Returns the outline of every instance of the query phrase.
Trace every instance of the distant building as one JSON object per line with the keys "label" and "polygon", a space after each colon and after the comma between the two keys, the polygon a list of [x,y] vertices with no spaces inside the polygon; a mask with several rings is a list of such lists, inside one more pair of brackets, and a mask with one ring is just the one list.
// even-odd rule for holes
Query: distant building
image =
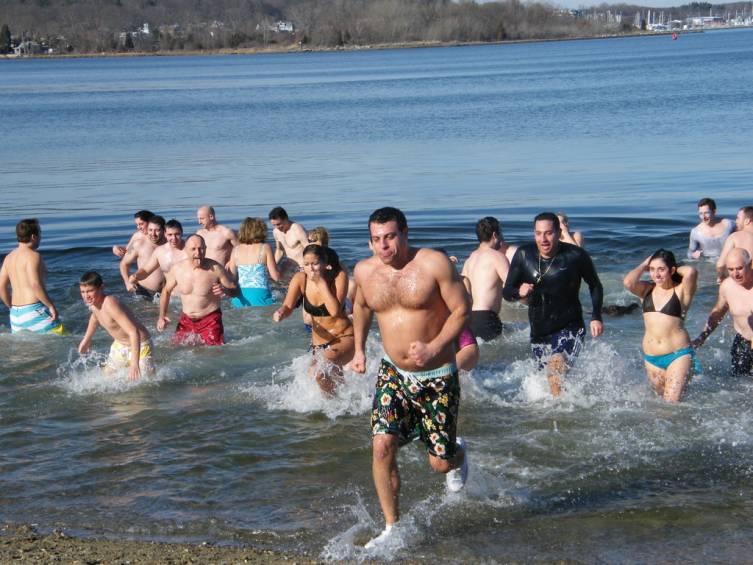
{"label": "distant building", "polygon": [[23,41],[17,45],[13,48],[15,56],[29,55],[42,54],[44,49],[41,44],[33,41]]}

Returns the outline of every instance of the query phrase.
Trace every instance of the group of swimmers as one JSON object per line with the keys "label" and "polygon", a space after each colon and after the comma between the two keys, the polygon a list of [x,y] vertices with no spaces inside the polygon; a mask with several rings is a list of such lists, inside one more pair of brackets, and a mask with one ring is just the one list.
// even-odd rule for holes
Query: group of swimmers
{"label": "group of swimmers", "polygon": [[[399,518],[397,449],[418,435],[427,447],[429,465],[444,475],[450,492],[462,489],[469,473],[467,446],[456,430],[460,393],[458,368],[471,368],[478,359],[478,341],[493,340],[503,331],[499,316],[502,299],[527,304],[532,354],[546,374],[552,395],[560,395],[567,372],[582,348],[587,328],[579,298],[581,280],[588,284],[592,309],[588,330],[593,338],[602,334],[603,288],[580,233],[570,231],[566,216],[543,211],[533,221],[534,241],[515,247],[504,241],[499,220],[486,216],[475,225],[479,243],[458,274],[453,259],[440,250],[410,246],[407,221],[402,211],[388,206],[374,211],[368,221],[371,256],[358,262],[351,276],[329,243],[324,227],[308,232],[278,207],[269,213],[275,248],[266,242],[267,224],[259,218],[245,218],[238,233],[217,223],[213,208],[203,205],[196,214],[202,229],[184,240],[181,223],[140,211],[134,215],[137,228],[127,246],[112,249],[121,258],[120,271],[127,289],[153,299],[160,293],[157,329],[163,331],[171,321],[167,312],[171,295],[179,293],[182,309],[173,340],[214,346],[225,343],[220,302],[227,296],[234,307],[268,306],[274,303],[269,282],[289,280],[284,301],[271,317],[279,323],[302,304],[303,322],[311,330],[312,374],[324,392],[332,395],[346,367],[357,373],[366,372],[366,340],[375,314],[385,354],[379,366],[372,409],[373,479],[387,525],[367,546],[384,543]],[[691,232],[690,257],[719,255],[720,296],[701,335],[692,343],[682,323],[697,287],[697,269],[678,265],[673,253],[659,249],[624,277],[625,287],[641,299],[646,332],[642,343],[646,369],[651,386],[670,403],[679,401],[694,364],[696,350],[730,310],[737,333],[732,350],[734,374],[749,374],[753,368],[751,313],[753,309],[753,207],[739,210],[734,234],[717,216],[713,200],[699,201],[700,224]],[[7,255],[0,270],[0,297],[11,310],[11,330],[64,331],[44,284],[46,271],[38,250],[42,232],[37,220],[26,219],[16,225],[18,247]],[[132,380],[153,369],[150,332],[117,297],[105,294],[102,277],[92,270],[80,277],[80,293],[92,313],[78,351],[88,352],[95,329],[101,325],[113,338],[108,367],[126,367]],[[651,282],[640,280],[647,272]]]}

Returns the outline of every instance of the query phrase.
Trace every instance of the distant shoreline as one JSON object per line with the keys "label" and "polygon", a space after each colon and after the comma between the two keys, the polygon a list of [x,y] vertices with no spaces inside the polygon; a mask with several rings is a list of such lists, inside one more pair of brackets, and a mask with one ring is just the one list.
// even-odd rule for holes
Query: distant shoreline
{"label": "distant shoreline", "polygon": [[[673,32],[638,32],[555,38],[538,38],[481,42],[457,42],[427,41],[386,43],[363,45],[350,45],[334,47],[302,47],[298,45],[224,49],[150,51],[106,52],[26,55],[22,56],[10,55],[0,55],[0,59],[13,60],[42,59],[67,59],[92,58],[200,56],[239,55],[257,55],[291,53],[347,52],[360,51],[410,49],[514,44],[628,38],[650,36],[672,35]],[[676,32],[680,35],[692,33],[701,33],[705,30],[685,30]],[[721,29],[741,29],[740,27]]]}

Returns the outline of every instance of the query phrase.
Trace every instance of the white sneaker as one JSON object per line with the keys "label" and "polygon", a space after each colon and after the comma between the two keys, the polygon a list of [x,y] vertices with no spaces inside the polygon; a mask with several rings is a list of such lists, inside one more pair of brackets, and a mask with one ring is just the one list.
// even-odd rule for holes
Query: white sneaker
{"label": "white sneaker", "polygon": [[372,549],[384,545],[388,540],[390,538],[393,525],[386,525],[385,529],[377,536],[373,538],[368,542],[364,546],[365,549]]}
{"label": "white sneaker", "polygon": [[456,440],[457,450],[464,452],[464,459],[461,466],[450,471],[446,475],[446,487],[449,492],[458,492],[464,487],[468,477],[469,469],[469,460],[466,445],[466,443],[463,438],[457,436]]}

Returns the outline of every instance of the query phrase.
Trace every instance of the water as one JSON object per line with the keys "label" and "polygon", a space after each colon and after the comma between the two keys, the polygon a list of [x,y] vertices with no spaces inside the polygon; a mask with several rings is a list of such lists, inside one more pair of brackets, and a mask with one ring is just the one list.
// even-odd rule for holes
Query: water
{"label": "water", "polygon": [[[111,343],[100,330],[89,358],[74,353],[88,319],[75,282],[83,271],[95,268],[151,329],[156,322],[156,306],[125,296],[109,246],[128,240],[132,212],[145,207],[182,221],[190,233],[198,204],[215,204],[220,222],[235,226],[280,204],[307,227],[330,227],[333,245],[349,265],[366,255],[366,219],[373,208],[392,203],[406,210],[414,244],[444,247],[463,258],[474,248],[473,222],[488,213],[502,219],[507,240],[530,240],[530,218],[541,209],[564,209],[583,233],[606,288],[606,303],[627,304],[634,299],[621,288],[622,275],[661,245],[683,256],[699,197],[715,197],[722,215],[731,217],[751,186],[750,66],[753,32],[745,30],[668,37],[438,49],[256,56],[8,61],[0,65],[0,114],[7,141],[0,146],[0,250],[14,247],[13,227],[20,217],[35,215],[42,220],[50,292],[73,335],[66,338],[10,336],[4,307],[0,319],[0,519],[66,528],[74,533],[143,539],[253,544],[334,559],[387,558],[359,547],[383,522],[370,478],[369,410],[380,346],[376,334],[369,339],[369,376],[350,375],[335,399],[324,400],[306,375],[308,338],[296,316],[276,326],[270,320],[272,309],[225,311],[228,345],[218,349],[174,348],[166,335],[156,335],[157,376],[134,383],[102,375],[96,365]],[[731,328],[726,321],[702,349],[703,375],[693,380],[682,406],[666,406],[649,389],[639,355],[642,324],[639,314],[605,319],[605,337],[588,343],[563,398],[552,400],[529,358],[524,308],[505,307],[510,332],[483,348],[479,369],[462,377],[461,432],[469,441],[473,467],[466,491],[449,497],[417,445],[401,450],[403,518],[389,555],[399,558],[490,561],[568,559],[590,562],[746,561],[752,550],[753,383],[726,378]],[[700,287],[686,324],[697,335],[715,299],[713,264],[701,263]]]}

